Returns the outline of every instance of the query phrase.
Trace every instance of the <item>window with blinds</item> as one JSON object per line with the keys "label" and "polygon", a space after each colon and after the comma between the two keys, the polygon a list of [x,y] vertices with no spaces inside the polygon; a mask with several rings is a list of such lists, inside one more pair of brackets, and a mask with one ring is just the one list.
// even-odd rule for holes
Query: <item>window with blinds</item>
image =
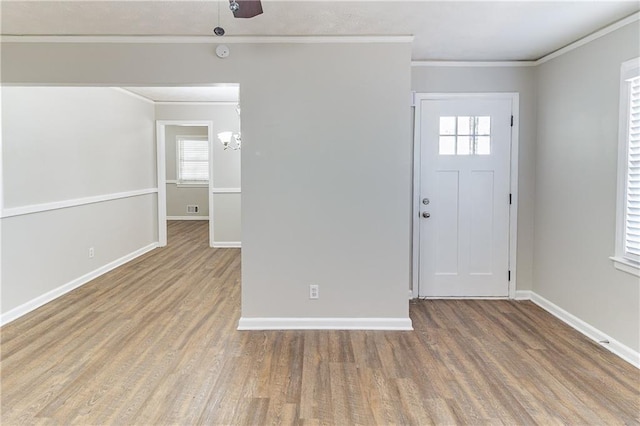
{"label": "window with blinds", "polygon": [[177,137],[177,179],[179,183],[185,183],[208,184],[209,178],[209,148],[207,138],[187,137]]}
{"label": "window with blinds", "polygon": [[636,261],[640,261],[640,75],[628,80],[629,89],[628,106],[628,136],[626,186],[626,197],[624,233],[624,251],[625,257],[628,257]]}
{"label": "window with blinds", "polygon": [[640,57],[622,63],[621,69],[620,92],[620,123],[619,132],[618,187],[616,226],[616,238],[615,255],[611,257],[616,268],[640,277]]}

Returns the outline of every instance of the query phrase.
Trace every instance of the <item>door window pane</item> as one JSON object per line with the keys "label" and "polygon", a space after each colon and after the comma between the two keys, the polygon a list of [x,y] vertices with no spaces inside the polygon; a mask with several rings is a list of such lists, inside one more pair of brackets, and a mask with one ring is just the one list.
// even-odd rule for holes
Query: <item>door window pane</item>
{"label": "door window pane", "polygon": [[472,137],[468,136],[458,136],[457,141],[457,145],[456,154],[459,155],[470,155],[472,152],[471,147]]}
{"label": "door window pane", "polygon": [[440,117],[440,135],[455,135],[456,133],[456,117]]}
{"label": "door window pane", "polygon": [[490,155],[490,137],[488,136],[478,136],[476,140],[476,145],[475,154],[480,155]]}
{"label": "door window pane", "polygon": [[460,135],[469,135],[473,134],[473,125],[472,127],[473,121],[473,117],[463,116],[459,116],[458,118],[457,116],[458,123],[458,127],[457,125],[458,130],[457,134]]}
{"label": "door window pane", "polygon": [[491,155],[491,116],[442,116],[439,121],[439,155]]}
{"label": "door window pane", "polygon": [[439,141],[439,155],[456,155],[456,136],[440,136]]}
{"label": "door window pane", "polygon": [[482,117],[477,117],[477,134],[480,135],[489,135],[491,134],[490,130],[491,126],[491,117],[487,116],[480,116]]}

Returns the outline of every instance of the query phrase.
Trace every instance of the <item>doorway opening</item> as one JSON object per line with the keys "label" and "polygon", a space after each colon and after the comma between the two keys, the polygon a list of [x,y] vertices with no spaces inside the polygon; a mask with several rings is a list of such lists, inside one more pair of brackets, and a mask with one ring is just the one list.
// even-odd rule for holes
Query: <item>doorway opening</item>
{"label": "doorway opening", "polygon": [[[240,183],[241,143],[239,88],[237,84],[227,84],[222,86],[206,87],[136,88],[136,90],[149,90],[174,96],[172,101],[156,101],[156,127],[158,206],[158,239],[160,247],[167,244],[167,220],[197,220],[208,221],[209,235],[209,247],[241,247],[241,187]],[[220,96],[220,91],[211,89],[222,89],[222,100],[202,100],[207,91],[214,96]]]}
{"label": "doorway opening", "polygon": [[211,164],[210,146],[212,145],[212,122],[206,121],[198,121],[178,120],[174,121],[160,120],[157,124],[158,182],[159,244],[164,247],[167,243],[167,220],[204,220],[209,221],[209,243],[212,247],[212,219],[211,198],[209,189]]}
{"label": "doorway opening", "polygon": [[[213,219],[211,206],[212,202],[209,189],[211,174],[211,148],[213,141],[213,125],[212,121],[170,120],[158,120],[156,124],[158,188],[158,243],[162,247],[167,246],[167,220],[209,220],[209,245],[213,247],[212,229]],[[205,165],[207,173],[204,181],[184,180],[181,174],[181,163],[185,156],[185,145],[197,145],[196,142],[206,142],[206,151]]]}

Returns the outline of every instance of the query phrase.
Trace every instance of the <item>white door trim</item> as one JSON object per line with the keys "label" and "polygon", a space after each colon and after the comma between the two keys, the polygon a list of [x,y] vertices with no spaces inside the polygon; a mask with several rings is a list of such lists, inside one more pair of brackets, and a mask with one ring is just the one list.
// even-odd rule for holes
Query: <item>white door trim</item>
{"label": "white door trim", "polygon": [[463,98],[510,99],[512,105],[513,125],[511,129],[510,174],[510,191],[512,198],[509,213],[510,222],[509,227],[509,269],[510,273],[509,290],[509,298],[514,299],[516,294],[517,260],[517,219],[518,197],[518,166],[519,144],[519,93],[507,92],[498,92],[494,93],[415,93],[414,123],[414,143],[412,229],[412,298],[419,298],[420,227],[419,222],[420,207],[421,147],[421,122],[420,118],[422,112],[421,101],[426,100],[458,99]]}
{"label": "white door trim", "polygon": [[[209,159],[209,188],[213,188],[213,122],[200,120],[156,120],[157,174],[158,198],[158,246],[163,247],[167,245],[166,183],[166,154],[165,127],[170,125],[193,126],[206,126],[208,129]],[[213,221],[213,197],[208,189],[209,209],[209,244],[211,247],[214,240]]]}

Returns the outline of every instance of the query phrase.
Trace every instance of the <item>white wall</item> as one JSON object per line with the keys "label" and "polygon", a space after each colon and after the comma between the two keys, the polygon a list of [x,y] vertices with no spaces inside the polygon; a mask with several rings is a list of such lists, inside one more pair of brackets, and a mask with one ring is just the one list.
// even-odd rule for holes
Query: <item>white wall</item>
{"label": "white wall", "polygon": [[[166,175],[166,199],[167,203],[166,210],[167,217],[188,217],[193,216],[197,217],[208,218],[209,214],[208,186],[196,187],[190,187],[178,186],[176,182],[177,178],[177,152],[176,141],[177,136],[198,136],[206,139],[208,135],[207,126],[174,126],[170,125],[165,127]],[[187,213],[187,205],[197,205],[199,209],[198,213]]]}
{"label": "white wall", "polygon": [[149,144],[149,139],[153,140],[153,105],[130,96],[115,89],[99,88],[76,88],[44,87],[40,88],[2,87],[3,115],[4,207],[9,208],[152,187],[155,179],[155,165],[148,160],[154,155],[154,146]]}
{"label": "white wall", "polygon": [[[2,315],[14,313],[34,300],[114,261],[153,244],[157,240],[155,223],[156,219],[154,128],[154,106],[112,88],[2,87],[2,145],[4,206],[2,222]],[[111,196],[120,193],[117,199],[86,204],[87,197]],[[49,210],[45,209],[69,201],[77,206]],[[88,247],[95,247],[95,258],[89,259]],[[123,196],[132,191],[146,191],[143,195]]]}
{"label": "white wall", "polygon": [[536,113],[536,70],[532,67],[436,67],[413,66],[412,71],[412,89],[417,92],[430,93],[518,92],[520,96],[518,179],[518,225],[516,290],[531,290],[533,282],[534,219],[535,171]]}
{"label": "white wall", "polygon": [[[241,83],[243,141],[242,158],[242,316],[247,317],[306,317],[391,318],[408,319],[407,291],[409,286],[411,201],[410,70],[410,42],[356,44],[232,44],[230,57],[221,61],[213,55],[214,46],[207,44],[103,44],[3,43],[2,75],[5,82],[136,85],[175,84]],[[308,284],[320,284],[320,300],[308,300]]]}
{"label": "white wall", "polygon": [[[217,138],[217,134],[224,131],[231,131],[235,133],[240,132],[240,121],[236,108],[236,104],[197,104],[160,103],[156,105],[156,120],[175,120],[212,121],[213,147],[213,188],[209,188],[213,199],[214,216],[213,227],[214,245],[228,245],[239,246],[242,240],[241,220],[241,150],[224,149]],[[175,164],[175,137],[168,136],[165,141],[167,148],[167,179],[175,179]],[[184,211],[184,206],[177,207],[168,198],[177,192],[175,185],[167,184],[167,207],[169,216],[186,216],[177,210]],[[201,192],[199,188],[181,188],[180,192],[190,194],[188,190],[195,190],[199,192],[193,195],[206,202],[206,211],[208,216],[208,195]],[[233,193],[219,193],[231,189]],[[166,126],[170,128],[175,126]]]}
{"label": "white wall", "polygon": [[[409,44],[232,45],[232,55],[226,60],[215,59],[211,45],[3,43],[2,73],[4,82],[80,84],[198,84],[230,82],[242,83],[243,133],[243,317],[407,317],[410,256],[411,144],[408,96],[410,85]],[[640,299],[638,279],[614,269],[607,257],[613,254],[617,139],[618,74],[620,62],[638,54],[638,28],[633,24],[535,68],[493,69],[414,68],[412,88],[418,91],[515,91],[521,94],[519,241],[518,248],[518,290],[530,289],[638,351]],[[159,107],[157,119],[209,119],[185,111],[165,114]],[[321,284],[321,300],[308,301],[308,283]],[[183,67],[184,58],[189,58],[191,67]]]}
{"label": "white wall", "polygon": [[536,171],[534,277],[533,291],[636,351],[640,351],[640,279],[615,269],[608,257],[614,255],[618,133],[620,63],[640,55],[640,32],[635,22],[538,67],[539,89]]}
{"label": "white wall", "polygon": [[[337,45],[287,46],[281,50],[260,48],[253,53],[261,71],[258,79],[251,84],[240,84],[243,109],[243,156],[242,160],[243,202],[243,316],[271,317],[408,318],[408,300],[410,253],[411,184],[410,89],[410,45]],[[320,285],[320,300],[308,300],[310,283]]]}

